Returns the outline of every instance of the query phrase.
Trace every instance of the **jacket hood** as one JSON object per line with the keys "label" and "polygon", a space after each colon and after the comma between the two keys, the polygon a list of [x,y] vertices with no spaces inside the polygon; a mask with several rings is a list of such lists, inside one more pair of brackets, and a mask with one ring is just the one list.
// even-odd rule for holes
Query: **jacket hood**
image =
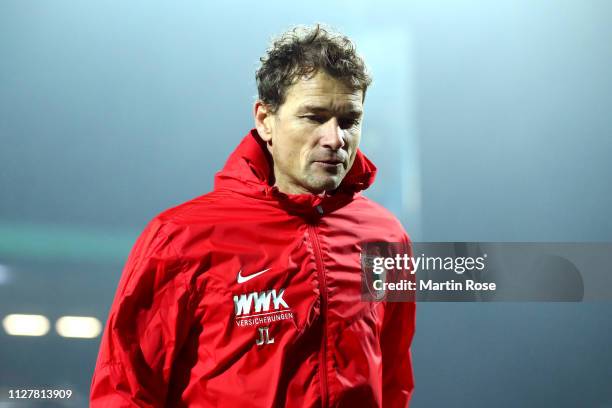
{"label": "jacket hood", "polygon": [[278,200],[284,208],[291,212],[306,213],[316,213],[320,215],[332,211],[349,202],[356,193],[366,189],[373,184],[376,174],[376,166],[358,149],[352,166],[340,185],[335,191],[321,196],[312,194],[286,194],[279,191],[277,187],[271,185],[273,178],[273,162],[264,142],[258,134],[256,129],[252,129],[243,139],[227,160],[222,170],[216,174],[214,190],[229,190],[246,195],[269,199]]}

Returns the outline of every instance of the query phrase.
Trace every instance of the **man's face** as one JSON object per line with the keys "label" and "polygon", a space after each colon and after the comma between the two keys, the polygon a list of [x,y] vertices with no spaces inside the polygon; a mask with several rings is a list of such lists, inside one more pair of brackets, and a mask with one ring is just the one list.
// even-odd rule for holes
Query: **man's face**
{"label": "man's face", "polygon": [[260,136],[267,141],[274,163],[275,185],[283,192],[291,194],[310,193],[316,194],[336,189],[352,166],[360,140],[363,109],[363,91],[355,90],[324,72],[319,72],[310,78],[304,78],[298,81],[287,90],[285,101],[274,114],[268,113],[258,118],[259,109],[267,110],[262,104],[256,106],[256,119],[263,118],[260,123],[257,119]]}

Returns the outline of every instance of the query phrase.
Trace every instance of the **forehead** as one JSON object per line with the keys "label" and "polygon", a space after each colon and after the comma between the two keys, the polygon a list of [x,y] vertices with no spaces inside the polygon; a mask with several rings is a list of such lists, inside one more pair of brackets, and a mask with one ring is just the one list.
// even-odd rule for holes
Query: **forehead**
{"label": "forehead", "polygon": [[310,110],[314,109],[335,111],[340,113],[351,112],[361,113],[362,107],[363,91],[359,89],[354,89],[341,80],[335,78],[324,72],[318,72],[314,76],[308,77],[303,77],[288,88],[282,107],[289,108],[292,110]]}

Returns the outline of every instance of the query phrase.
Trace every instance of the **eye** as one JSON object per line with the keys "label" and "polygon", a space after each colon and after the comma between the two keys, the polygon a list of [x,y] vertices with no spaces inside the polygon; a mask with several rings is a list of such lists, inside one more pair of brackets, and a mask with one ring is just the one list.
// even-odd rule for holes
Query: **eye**
{"label": "eye", "polygon": [[353,118],[344,118],[339,120],[339,126],[343,129],[348,129],[355,126],[359,125],[359,119]]}
{"label": "eye", "polygon": [[310,121],[313,122],[321,124],[325,123],[328,119],[322,115],[310,114],[312,115],[305,115],[301,117],[304,118],[305,118]]}

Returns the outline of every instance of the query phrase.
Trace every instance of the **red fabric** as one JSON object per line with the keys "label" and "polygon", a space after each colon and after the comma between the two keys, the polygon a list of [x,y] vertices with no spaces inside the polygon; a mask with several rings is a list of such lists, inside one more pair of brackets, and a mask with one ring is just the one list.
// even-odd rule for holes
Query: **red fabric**
{"label": "red fabric", "polygon": [[91,386],[90,407],[110,407],[406,407],[414,386],[409,349],[414,331],[415,303],[361,302],[360,243],[368,241],[404,242],[409,247],[408,237],[394,216],[359,193],[373,182],[376,168],[361,152],[338,190],[329,196],[287,195],[270,186],[271,160],[256,131],[252,129],[229,158],[223,170],[216,175],[214,191],[158,215],[147,225],[128,258],[108,317]]}

